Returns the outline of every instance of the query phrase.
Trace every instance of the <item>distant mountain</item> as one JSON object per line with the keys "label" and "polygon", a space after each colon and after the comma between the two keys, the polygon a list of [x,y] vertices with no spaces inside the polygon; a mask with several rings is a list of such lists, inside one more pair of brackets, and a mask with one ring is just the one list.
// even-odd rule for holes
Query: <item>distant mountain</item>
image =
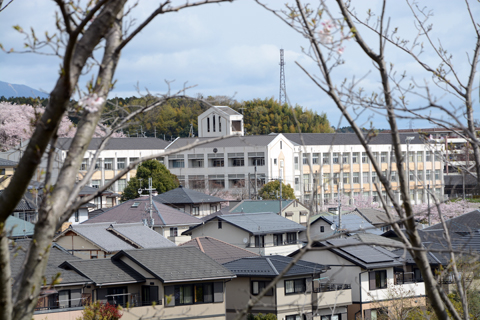
{"label": "distant mountain", "polygon": [[15,97],[31,97],[48,98],[48,94],[24,85],[16,84],[11,84],[6,82],[0,81],[0,97],[3,96],[6,98]]}

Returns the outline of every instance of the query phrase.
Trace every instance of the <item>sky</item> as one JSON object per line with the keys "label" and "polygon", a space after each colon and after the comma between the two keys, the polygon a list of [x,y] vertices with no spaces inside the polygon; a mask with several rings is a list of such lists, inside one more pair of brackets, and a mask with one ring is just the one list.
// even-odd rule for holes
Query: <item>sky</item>
{"label": "sky", "polygon": [[[186,85],[195,87],[188,90],[187,95],[228,96],[240,101],[269,98],[279,99],[279,50],[285,49],[286,92],[290,103],[321,113],[326,113],[330,123],[336,127],[348,125],[334,104],[305,74],[296,64],[300,64],[312,74],[319,75],[318,68],[312,60],[302,52],[302,48],[308,49],[308,43],[305,38],[275,16],[251,0],[240,0],[233,3],[215,4],[180,11],[159,16],[136,37],[122,52],[122,56],[116,72],[116,85],[109,97],[139,96],[137,89],[142,93],[165,93],[168,89],[167,81],[171,81],[171,90],[176,91]],[[427,2],[435,14],[431,19],[434,32],[432,38],[437,45],[439,40],[453,55],[455,64],[462,82],[466,82],[468,75],[468,62],[467,53],[473,53],[475,38],[463,1],[440,0]],[[38,1],[16,0],[0,14],[0,42],[6,50],[13,48],[18,51],[23,50],[23,37],[11,27],[18,24],[27,31],[32,26],[38,36],[43,35],[47,31],[52,35],[55,31],[55,5],[53,1]],[[47,92],[51,91],[57,79],[60,61],[58,57],[26,53],[7,54],[0,51],[0,81],[25,85]],[[359,85],[367,92],[379,91],[380,85],[377,71],[358,49],[354,40],[343,43],[344,51],[341,57],[346,62],[334,70],[332,77],[339,87],[344,79],[363,79]],[[397,76],[406,71],[406,82],[432,86],[431,93],[439,98],[442,105],[459,105],[458,99],[435,88],[431,77],[408,55],[388,45],[385,59],[395,67]],[[388,1],[386,14],[391,17],[391,28],[397,27],[402,37],[411,38],[416,34],[412,14],[404,0]],[[364,110],[358,117],[359,125],[381,129],[389,127],[386,118],[369,110]],[[137,25],[154,10],[158,1],[140,0],[132,14]],[[363,18],[368,8],[378,13],[380,2],[353,0],[353,4]],[[419,89],[415,94],[407,95],[410,107],[424,106],[425,89]],[[400,128],[418,128],[435,126],[424,121],[400,120]],[[436,68],[438,60],[433,51],[427,47],[420,57]],[[366,40],[376,49],[379,41],[364,29],[359,27]],[[479,94],[477,89],[474,94],[476,118],[480,118]],[[480,4],[470,0],[473,16],[480,17]],[[282,8],[284,1],[265,0],[272,8]],[[333,16],[338,17],[338,10],[332,2],[331,11]],[[83,88],[91,75],[87,75],[80,81]],[[480,82],[477,74],[474,84],[477,88]]]}

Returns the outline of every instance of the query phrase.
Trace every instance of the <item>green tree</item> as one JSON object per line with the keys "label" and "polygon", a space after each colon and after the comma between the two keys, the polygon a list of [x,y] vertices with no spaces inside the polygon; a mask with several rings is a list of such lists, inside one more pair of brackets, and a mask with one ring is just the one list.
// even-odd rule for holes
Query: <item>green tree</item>
{"label": "green tree", "polygon": [[152,185],[160,194],[176,188],[179,186],[179,182],[176,176],[169,171],[163,164],[156,160],[147,160],[140,165],[137,170],[136,176],[130,179],[122,195],[122,201],[139,197],[138,190],[140,188],[148,188],[148,178],[152,176]]}
{"label": "green tree", "polygon": [[277,320],[277,316],[275,314],[269,313],[265,315],[261,313],[256,314],[258,315],[248,314],[247,319],[248,320]]}
{"label": "green tree", "polygon": [[[261,188],[259,192],[259,196],[266,200],[270,200],[277,199],[277,195],[279,191],[280,184],[278,180],[275,180],[270,182],[266,184]],[[288,184],[289,185],[285,185],[283,182],[282,185],[282,199],[295,199],[294,191],[292,187]]]}

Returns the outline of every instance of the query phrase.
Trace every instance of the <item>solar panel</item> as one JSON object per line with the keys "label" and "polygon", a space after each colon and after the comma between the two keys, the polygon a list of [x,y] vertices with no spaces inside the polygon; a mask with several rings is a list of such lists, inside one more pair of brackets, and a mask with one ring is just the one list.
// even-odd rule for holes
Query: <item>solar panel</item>
{"label": "solar panel", "polygon": [[[381,252],[373,247],[365,245],[360,245],[356,246],[346,247],[337,248],[340,250],[351,255],[356,258],[366,263],[394,262],[393,258],[388,256],[387,254]],[[329,240],[327,242],[334,246],[339,245],[351,244],[354,245],[360,242],[353,240]]]}

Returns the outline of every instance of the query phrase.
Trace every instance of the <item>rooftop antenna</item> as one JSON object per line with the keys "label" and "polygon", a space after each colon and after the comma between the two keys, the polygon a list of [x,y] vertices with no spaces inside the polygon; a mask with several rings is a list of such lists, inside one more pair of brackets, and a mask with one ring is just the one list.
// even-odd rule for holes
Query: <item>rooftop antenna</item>
{"label": "rooftop antenna", "polygon": [[149,184],[148,188],[143,188],[145,189],[139,188],[138,190],[139,194],[141,194],[143,190],[148,191],[149,193],[149,208],[148,208],[150,219],[150,227],[152,230],[154,225],[153,212],[153,204],[152,191],[156,190],[156,188],[152,188],[152,177],[149,177],[149,179],[148,184]]}
{"label": "rooftop antenna", "polygon": [[284,105],[286,102],[286,90],[285,79],[284,64],[285,66],[284,57],[284,50],[282,49],[280,49],[280,82],[279,99],[280,105]]}

